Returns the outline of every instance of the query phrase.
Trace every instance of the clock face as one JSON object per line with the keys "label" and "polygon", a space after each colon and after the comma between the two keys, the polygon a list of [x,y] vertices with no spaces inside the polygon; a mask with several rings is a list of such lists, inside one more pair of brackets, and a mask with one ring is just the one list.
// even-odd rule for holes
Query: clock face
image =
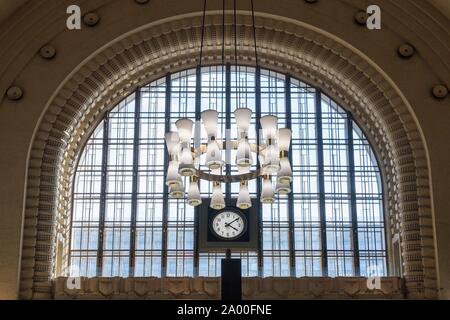
{"label": "clock face", "polygon": [[243,214],[236,211],[230,210],[225,209],[214,216],[211,222],[211,228],[214,233],[220,238],[227,240],[233,240],[241,236],[246,230],[247,226],[247,222],[246,218]]}

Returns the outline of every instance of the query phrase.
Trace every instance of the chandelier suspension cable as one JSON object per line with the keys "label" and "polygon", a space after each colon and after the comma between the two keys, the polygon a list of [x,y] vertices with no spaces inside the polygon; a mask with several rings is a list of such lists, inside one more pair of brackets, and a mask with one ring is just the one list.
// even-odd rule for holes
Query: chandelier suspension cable
{"label": "chandelier suspension cable", "polygon": [[202,66],[203,50],[204,41],[205,31],[205,26],[206,14],[207,0],[204,0],[203,11],[202,24],[201,37],[200,56],[199,61],[199,65],[200,71]]}
{"label": "chandelier suspension cable", "polygon": [[[183,184],[183,178],[189,178],[189,186],[187,194],[187,201],[190,206],[197,206],[202,204],[202,197],[199,189],[200,181],[208,181],[213,183],[213,190],[210,203],[210,207],[216,210],[224,209],[226,204],[221,187],[222,183],[240,183],[239,194],[235,205],[242,209],[247,209],[252,206],[248,184],[249,180],[262,178],[262,185],[260,198],[263,203],[273,203],[275,199],[275,194],[286,195],[291,192],[291,186],[293,174],[288,154],[291,141],[291,129],[278,127],[279,118],[274,115],[265,115],[259,118],[263,140],[257,139],[256,143],[249,143],[249,130],[252,125],[252,108],[241,106],[242,90],[241,85],[245,85],[246,80],[238,76],[238,53],[237,0],[234,0],[233,19],[234,47],[234,55],[236,86],[235,95],[236,104],[234,114],[235,121],[238,132],[237,139],[229,142],[226,134],[221,133],[222,139],[221,143],[217,140],[220,119],[216,104],[211,101],[211,97],[217,97],[221,91],[223,100],[225,81],[230,81],[229,74],[225,77],[225,42],[226,33],[225,24],[226,0],[222,0],[222,88],[218,87],[219,81],[218,77],[209,76],[209,86],[214,87],[216,92],[209,95],[206,101],[210,108],[201,112],[201,118],[208,140],[206,144],[195,145],[195,141],[198,137],[198,129],[193,132],[194,122],[187,117],[176,120],[175,124],[177,131],[170,131],[165,134],[166,145],[171,159],[166,176],[166,184],[169,188],[169,196],[176,199],[184,198],[186,194]],[[201,43],[199,67],[202,68],[206,27],[205,29],[207,0],[204,0]],[[253,0],[251,0],[256,69],[258,68],[258,61],[255,17]],[[230,158],[231,150],[236,150],[235,163],[238,169],[239,175],[232,175]],[[200,157],[197,158],[197,151],[199,155],[205,154],[204,164],[210,172],[201,169]],[[253,163],[253,153],[257,158],[255,170],[251,170]],[[223,161],[222,150],[227,151],[227,162]],[[194,146],[192,149],[192,139],[194,139]],[[227,131],[231,124],[227,123]],[[227,113],[229,107],[227,99]],[[276,182],[275,189],[272,182]]]}
{"label": "chandelier suspension cable", "polygon": [[[252,22],[253,36],[254,44],[255,64],[255,70],[257,74],[258,62],[257,41],[256,36],[255,16],[254,11],[254,4],[253,0],[250,0],[252,17]],[[259,134],[257,134],[256,142],[257,148],[257,155],[256,153],[257,159],[257,163],[260,164],[260,145],[261,143]]]}
{"label": "chandelier suspension cable", "polygon": [[221,56],[222,62],[222,88],[226,87],[225,86],[224,74],[225,58],[225,0],[222,0],[222,58]]}
{"label": "chandelier suspension cable", "polygon": [[[222,80],[222,96],[223,98],[223,93],[226,86],[225,64],[225,38],[226,34],[225,27],[225,12],[226,0],[222,0],[222,76],[221,74]],[[221,166],[220,169],[220,174],[222,174],[224,170],[223,166]],[[221,136],[223,140],[224,136]],[[226,133],[225,135],[226,138]]]}
{"label": "chandelier suspension cable", "polygon": [[240,106],[241,100],[240,92],[241,93],[238,75],[238,65],[237,44],[237,0],[234,0],[234,46],[235,66],[235,78],[236,84],[235,82],[237,94],[236,95],[237,108],[241,107]]}
{"label": "chandelier suspension cable", "polygon": [[257,68],[259,63],[258,58],[257,44],[256,29],[255,17],[254,6],[254,2],[255,1],[251,0],[251,9],[252,15],[253,33],[254,46],[255,54],[255,65]]}

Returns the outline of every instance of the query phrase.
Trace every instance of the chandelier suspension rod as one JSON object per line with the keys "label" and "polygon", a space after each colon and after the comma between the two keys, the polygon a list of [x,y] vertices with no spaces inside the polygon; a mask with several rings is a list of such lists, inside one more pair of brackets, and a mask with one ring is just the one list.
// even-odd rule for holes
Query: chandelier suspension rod
{"label": "chandelier suspension rod", "polygon": [[255,64],[257,68],[259,63],[258,58],[257,44],[256,33],[256,28],[255,17],[254,6],[254,2],[255,1],[251,0],[251,10],[252,14],[253,30],[254,45],[255,53]]}
{"label": "chandelier suspension rod", "polygon": [[[206,18],[207,0],[204,0],[203,10],[202,25],[201,40],[200,55],[199,64],[201,68],[202,62],[203,58],[204,48],[205,28]],[[255,16],[254,7],[254,1],[250,0],[251,2],[252,24],[254,45],[255,61],[256,68],[258,65],[259,61],[257,49],[256,28]],[[225,62],[225,0],[222,0],[222,62],[223,66]],[[237,59],[237,2],[238,1],[234,0],[234,18],[235,52],[235,64],[237,68],[238,57]]]}
{"label": "chandelier suspension rod", "polygon": [[205,28],[206,12],[207,0],[204,0],[203,12],[202,23],[201,40],[200,53],[199,66],[200,70],[202,66],[203,50],[204,40],[205,32]]}
{"label": "chandelier suspension rod", "polygon": [[238,80],[238,64],[237,45],[237,2],[238,1],[234,0],[234,46],[235,52],[234,50],[235,60],[235,78],[236,82],[237,98],[237,106],[235,107],[239,108],[241,100],[239,99],[241,98],[240,93],[241,93],[240,86]]}
{"label": "chandelier suspension rod", "polygon": [[[226,88],[225,81],[226,83],[225,74],[225,27],[225,0],[222,0],[222,55],[221,74],[222,84],[222,88]],[[222,174],[222,167],[220,170]],[[222,94],[222,100],[223,98],[223,92]]]}
{"label": "chandelier suspension rod", "polygon": [[[222,73],[225,62],[225,0],[222,0]],[[222,83],[223,81],[223,73],[222,75]]]}
{"label": "chandelier suspension rod", "polygon": [[[286,195],[291,192],[291,185],[293,178],[292,169],[288,156],[288,152],[292,137],[291,128],[278,128],[278,117],[270,114],[260,117],[260,113],[256,107],[265,143],[261,145],[258,136],[256,144],[249,143],[248,132],[251,125],[252,113],[250,108],[241,108],[241,79],[238,74],[238,53],[237,0],[234,0],[232,30],[234,37],[234,56],[236,84],[235,99],[236,107],[234,114],[238,131],[237,141],[231,141],[227,131],[225,141],[217,140],[219,116],[216,105],[211,102],[211,95],[208,96],[209,109],[202,111],[200,116],[208,138],[208,143],[196,145],[195,140],[198,136],[198,129],[194,134],[194,148],[192,148],[194,121],[187,117],[176,120],[177,132],[167,132],[165,137],[167,148],[170,154],[171,158],[167,172],[166,184],[169,188],[170,197],[177,199],[182,198],[186,195],[182,179],[189,177],[189,189],[187,193],[187,203],[193,207],[201,205],[202,201],[199,185],[200,180],[213,182],[214,186],[211,199],[210,207],[215,210],[223,209],[226,205],[221,187],[222,183],[240,183],[239,194],[237,199],[236,206],[242,209],[248,209],[251,205],[248,181],[259,178],[263,179],[261,191],[261,203],[273,203],[275,199],[275,194]],[[226,31],[225,26],[226,0],[222,0],[222,88],[225,83],[225,43]],[[204,0],[199,67],[201,71],[203,59],[203,48],[205,40],[205,29],[207,0]],[[258,62],[256,36],[256,27],[253,0],[251,0],[256,69],[258,75]],[[231,160],[229,156],[232,149],[236,150],[236,157],[235,162],[241,174],[231,175]],[[205,164],[211,172],[202,171],[199,158],[202,154],[206,154]],[[252,153],[256,153],[257,159],[257,170],[251,170],[253,159]],[[227,87],[227,99],[226,112],[230,113],[230,104],[229,88]],[[213,80],[213,86],[217,88],[218,78],[209,76],[209,85]],[[225,150],[227,154],[227,162],[223,161],[221,150]],[[229,87],[229,68],[228,63],[226,80]],[[227,117],[226,130],[232,128]],[[276,184],[274,189],[272,178],[276,175]]]}

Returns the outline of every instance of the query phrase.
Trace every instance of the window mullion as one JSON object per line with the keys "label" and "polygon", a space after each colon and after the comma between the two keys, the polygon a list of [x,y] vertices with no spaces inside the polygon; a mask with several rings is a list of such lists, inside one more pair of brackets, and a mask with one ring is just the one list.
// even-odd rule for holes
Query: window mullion
{"label": "window mullion", "polygon": [[354,263],[354,276],[360,276],[360,261],[359,252],[358,229],[357,215],[356,192],[355,162],[354,155],[354,150],[353,127],[353,120],[352,115],[348,112],[347,121],[347,128],[348,150],[349,168],[350,194],[351,206],[352,232],[353,249]]}
{"label": "window mullion", "polygon": [[130,246],[129,269],[129,276],[132,277],[134,276],[135,262],[136,240],[136,226],[137,212],[137,208],[138,178],[139,156],[140,123],[141,103],[141,90],[142,89],[138,88],[135,94],[134,132],[133,147],[133,158],[132,193],[131,214],[130,237]]}
{"label": "window mullion", "polygon": [[[256,132],[257,153],[256,155],[257,167],[260,168],[259,156],[260,134],[261,127],[260,123],[261,113],[261,70],[259,66],[256,66],[255,85],[255,112],[256,120],[255,118]],[[257,179],[256,184],[256,207],[258,215],[258,276],[262,277],[263,273],[263,255],[262,236],[263,232],[262,213],[262,205],[260,199],[261,189],[262,191],[261,179]]]}
{"label": "window mullion", "polygon": [[[161,266],[161,276],[165,277],[167,273],[167,248],[168,226],[168,221],[169,199],[168,195],[169,189],[164,182],[163,191],[163,205],[162,238]],[[166,74],[165,109],[165,132],[169,132],[171,128],[171,123],[170,125],[171,118],[170,114],[171,106],[171,93],[172,89],[171,82],[171,74]],[[169,163],[169,155],[167,149],[168,148],[164,148],[164,178],[163,182],[167,180],[167,170]]]}
{"label": "window mullion", "polygon": [[102,153],[101,178],[100,206],[99,228],[98,241],[97,268],[97,276],[100,277],[102,276],[103,260],[103,245],[104,239],[105,217],[106,206],[107,174],[108,151],[109,131],[109,114],[107,113],[104,120],[103,127]]}
{"label": "window mullion", "polygon": [[[226,125],[226,135],[225,133],[226,141],[226,146],[228,146],[231,135],[230,128],[231,130],[231,66],[228,62],[226,65],[226,94],[225,99],[226,99],[225,103]],[[225,150],[226,156],[225,154],[226,162],[225,160],[226,165],[226,169],[225,171],[227,176],[231,175],[231,150],[227,147]],[[226,202],[229,206],[231,202],[231,184],[226,182]],[[237,74],[237,69],[235,71]]]}
{"label": "window mullion", "polygon": [[[194,135],[194,143],[201,144],[201,126],[200,128],[201,120],[201,96],[202,92],[201,83],[201,77],[202,73],[200,65],[196,70],[196,80],[195,103],[195,118],[196,122],[195,127],[195,134],[199,135],[197,136]],[[199,244],[198,246],[199,238],[199,218],[200,210],[197,205],[194,209],[194,262],[193,260],[194,268],[194,277],[199,276]],[[200,188],[200,182],[198,182],[199,186]]]}
{"label": "window mullion", "polygon": [[[294,214],[294,199],[293,192],[290,192],[288,196],[288,208],[289,230],[289,245],[290,267],[290,276],[295,277],[296,273],[295,258],[295,249]],[[291,79],[290,75],[286,75],[285,82],[285,91],[286,113],[286,127],[292,130],[291,109],[292,109],[291,102]],[[292,165],[292,143],[291,143],[289,152],[288,157],[289,157],[289,161]]]}
{"label": "window mullion", "polygon": [[316,110],[316,125],[317,135],[318,157],[319,183],[319,198],[320,214],[321,236],[322,269],[322,276],[328,276],[328,268],[327,245],[326,222],[325,190],[324,165],[323,129],[322,127],[322,99],[321,97],[322,93],[317,87],[316,90],[315,104]]}

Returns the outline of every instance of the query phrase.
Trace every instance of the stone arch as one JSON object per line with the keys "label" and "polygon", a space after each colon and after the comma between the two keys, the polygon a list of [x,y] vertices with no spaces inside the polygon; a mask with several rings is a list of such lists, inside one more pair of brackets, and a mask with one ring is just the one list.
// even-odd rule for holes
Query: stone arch
{"label": "stone arch", "polygon": [[[166,73],[193,67],[197,64],[201,30],[201,14],[193,13],[156,22],[129,33],[90,56],[78,70],[69,76],[48,104],[47,110],[40,123],[32,145],[29,162],[23,239],[20,290],[21,298],[50,298],[55,264],[55,239],[57,234],[64,236],[70,221],[70,203],[72,179],[77,158],[85,140],[101,118],[102,113],[140,85],[161,77]],[[378,154],[386,183],[387,207],[392,233],[400,233],[404,273],[408,297],[436,297],[436,278],[432,216],[430,205],[430,185],[426,152],[419,129],[407,101],[384,73],[371,61],[359,51],[329,34],[304,23],[259,12],[256,20],[258,49],[261,66],[289,74],[318,86],[350,111],[367,134]],[[221,34],[221,12],[210,11],[206,20],[205,58],[209,64],[220,63],[221,42],[216,35]],[[238,17],[239,33],[239,61],[251,65],[254,61],[252,21],[248,12],[240,11]],[[227,38],[227,61],[232,53],[232,41]],[[226,28],[231,29],[231,18],[227,16]]]}

